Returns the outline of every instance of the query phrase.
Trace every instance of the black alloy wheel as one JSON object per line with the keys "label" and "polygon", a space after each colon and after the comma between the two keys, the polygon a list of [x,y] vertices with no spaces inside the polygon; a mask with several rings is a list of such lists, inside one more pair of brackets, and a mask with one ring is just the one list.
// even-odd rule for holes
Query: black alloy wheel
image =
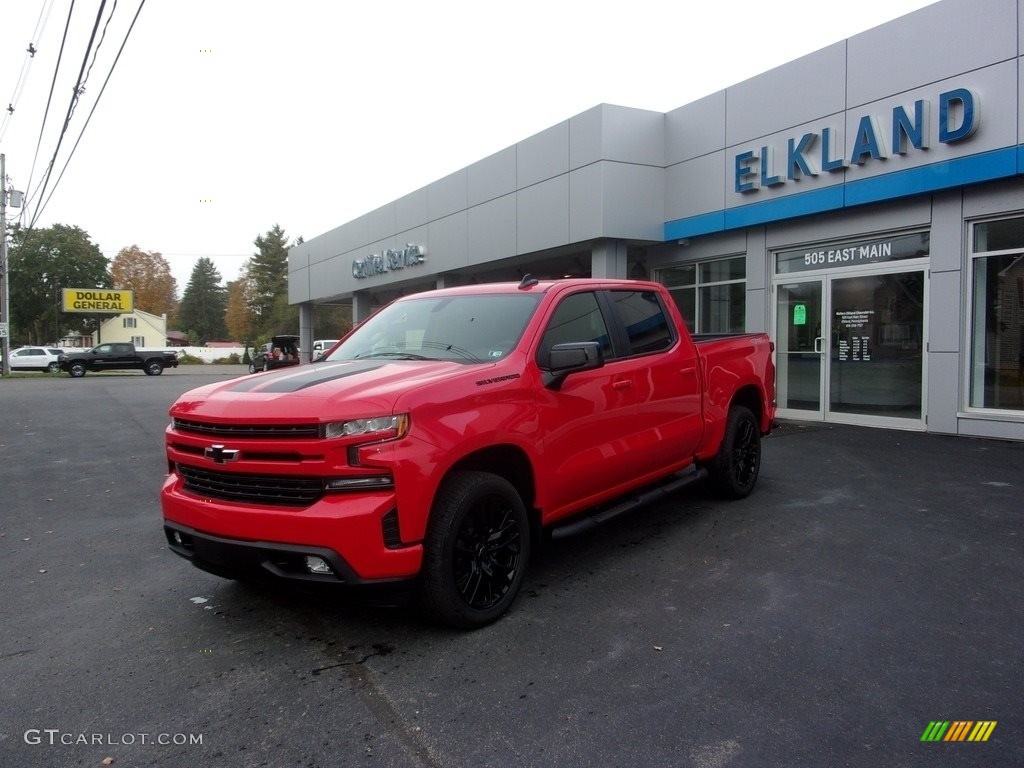
{"label": "black alloy wheel", "polygon": [[490,496],[482,500],[464,516],[454,544],[453,573],[456,587],[466,604],[475,610],[488,610],[498,604],[507,594],[519,569],[520,553],[520,533],[515,523],[513,511],[501,496]]}
{"label": "black alloy wheel", "polygon": [[761,457],[761,438],[759,422],[751,410],[743,406],[733,406],[728,414],[725,434],[718,452],[709,466],[709,481],[718,493],[727,498],[739,499],[749,495],[755,486],[758,477]]}
{"label": "black alloy wheel", "polygon": [[438,495],[427,539],[424,566],[423,599],[425,606],[433,616],[449,626],[468,628],[483,626],[499,618],[513,604],[521,584],[530,555],[530,528],[525,508],[515,488],[505,478],[486,472],[456,472],[446,481]]}

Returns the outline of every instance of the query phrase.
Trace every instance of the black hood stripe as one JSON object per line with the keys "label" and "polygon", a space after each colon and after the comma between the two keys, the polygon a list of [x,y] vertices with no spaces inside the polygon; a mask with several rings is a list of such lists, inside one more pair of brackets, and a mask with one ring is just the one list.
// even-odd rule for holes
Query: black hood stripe
{"label": "black hood stripe", "polygon": [[279,393],[294,392],[323,383],[376,370],[387,364],[375,360],[374,362],[343,362],[332,364],[320,363],[302,367],[300,372],[291,369],[276,376],[262,376],[246,379],[239,379],[237,384],[229,388],[230,392],[256,392]]}

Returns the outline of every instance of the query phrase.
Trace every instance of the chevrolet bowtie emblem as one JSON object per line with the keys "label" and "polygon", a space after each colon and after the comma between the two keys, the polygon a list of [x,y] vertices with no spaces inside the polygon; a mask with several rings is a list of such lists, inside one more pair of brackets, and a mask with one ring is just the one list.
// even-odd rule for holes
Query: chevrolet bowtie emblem
{"label": "chevrolet bowtie emblem", "polygon": [[238,459],[240,452],[238,449],[231,449],[227,448],[222,444],[216,444],[208,447],[204,451],[204,455],[216,463],[222,464]]}

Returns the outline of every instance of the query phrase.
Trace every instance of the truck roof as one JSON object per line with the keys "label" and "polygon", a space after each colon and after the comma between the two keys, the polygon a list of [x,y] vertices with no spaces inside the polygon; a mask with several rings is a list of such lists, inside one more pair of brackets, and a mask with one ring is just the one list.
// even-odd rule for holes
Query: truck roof
{"label": "truck roof", "polygon": [[493,294],[536,293],[545,293],[556,288],[590,287],[589,288],[630,286],[641,289],[661,289],[661,284],[656,282],[606,278],[571,278],[551,280],[539,280],[527,283],[528,276],[521,282],[504,282],[476,284],[438,289],[409,295],[403,298],[413,298],[428,293],[433,296],[447,296]]}

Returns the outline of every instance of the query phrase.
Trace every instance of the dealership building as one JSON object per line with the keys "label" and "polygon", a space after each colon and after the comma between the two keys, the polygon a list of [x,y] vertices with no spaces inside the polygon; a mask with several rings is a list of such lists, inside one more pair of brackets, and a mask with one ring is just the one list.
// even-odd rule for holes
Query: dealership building
{"label": "dealership building", "polygon": [[666,113],[601,104],[298,246],[289,252],[289,299],[299,306],[303,348],[311,348],[317,305],[349,303],[356,321],[396,296],[440,287],[537,277],[644,278],[666,284],[694,333],[766,331],[775,341],[779,415],[788,418],[1024,440],[1024,0],[944,0]]}

